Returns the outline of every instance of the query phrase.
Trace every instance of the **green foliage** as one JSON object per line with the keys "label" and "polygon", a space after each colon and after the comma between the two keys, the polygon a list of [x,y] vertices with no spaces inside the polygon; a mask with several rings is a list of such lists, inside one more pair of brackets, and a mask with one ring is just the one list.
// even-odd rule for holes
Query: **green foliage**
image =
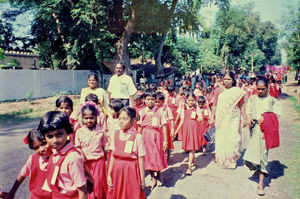
{"label": "green foliage", "polygon": [[31,90],[27,92],[26,95],[26,99],[29,103],[30,105],[32,103],[33,91]]}
{"label": "green foliage", "polygon": [[278,36],[278,31],[271,22],[261,22],[258,14],[253,11],[253,5],[251,3],[245,6],[235,7],[217,12],[216,21],[216,30],[219,31],[219,48],[218,52],[223,60],[223,64],[231,68],[237,69],[243,64],[248,70],[250,69],[253,61],[255,67],[253,68],[257,69],[266,64],[269,64],[274,57],[276,52]]}
{"label": "green foliage", "polygon": [[27,121],[29,121],[33,119],[38,119],[38,117],[34,118],[27,116],[30,115],[33,111],[33,109],[27,107],[20,110],[9,113],[0,114],[0,124],[5,124],[5,125],[13,123],[17,123]]}
{"label": "green foliage", "polygon": [[296,20],[296,28],[292,33],[288,41],[288,47],[287,45],[288,53],[288,62],[291,66],[299,71],[300,69],[300,7],[299,7]]}
{"label": "green foliage", "polygon": [[19,63],[21,62],[16,59],[10,59],[7,63],[6,65],[9,67],[16,67],[20,66],[21,63]]}

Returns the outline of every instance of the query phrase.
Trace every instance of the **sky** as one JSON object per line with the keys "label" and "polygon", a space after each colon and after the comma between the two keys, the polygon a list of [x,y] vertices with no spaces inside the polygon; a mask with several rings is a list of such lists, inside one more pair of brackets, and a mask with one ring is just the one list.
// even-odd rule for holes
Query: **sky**
{"label": "sky", "polygon": [[[300,4],[300,0],[231,0],[231,5],[233,6],[237,6],[242,5],[253,2],[254,4],[254,11],[259,13],[260,16],[262,21],[270,21],[279,26],[282,15],[283,17],[286,11],[287,13],[287,6],[290,5],[299,6]],[[210,6],[212,7],[207,7],[201,10],[200,14],[204,16],[207,21],[207,25],[210,25],[214,23],[215,14],[217,11],[217,7],[215,6]]]}

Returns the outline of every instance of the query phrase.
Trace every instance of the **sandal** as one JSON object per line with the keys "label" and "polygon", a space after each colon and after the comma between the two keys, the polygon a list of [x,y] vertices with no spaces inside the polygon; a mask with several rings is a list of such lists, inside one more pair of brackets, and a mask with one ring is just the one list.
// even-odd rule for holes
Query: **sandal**
{"label": "sandal", "polygon": [[258,187],[257,190],[257,194],[260,196],[266,195],[265,194],[263,187],[261,190],[260,187]]}
{"label": "sandal", "polygon": [[192,173],[192,169],[190,168],[188,168],[186,172],[186,175],[191,175]]}

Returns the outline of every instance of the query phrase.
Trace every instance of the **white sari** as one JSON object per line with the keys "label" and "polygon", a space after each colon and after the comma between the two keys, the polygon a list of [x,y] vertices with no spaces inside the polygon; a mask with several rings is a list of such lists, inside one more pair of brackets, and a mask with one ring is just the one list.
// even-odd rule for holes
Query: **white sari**
{"label": "white sari", "polygon": [[236,87],[232,87],[232,88],[225,90],[219,95],[217,104],[216,113],[216,120],[215,124],[216,130],[215,141],[215,145],[216,163],[220,166],[224,168],[236,168],[236,161],[240,156],[240,150],[239,152],[241,138],[240,134],[241,130],[241,112],[238,104],[242,100],[246,93],[246,92]]}

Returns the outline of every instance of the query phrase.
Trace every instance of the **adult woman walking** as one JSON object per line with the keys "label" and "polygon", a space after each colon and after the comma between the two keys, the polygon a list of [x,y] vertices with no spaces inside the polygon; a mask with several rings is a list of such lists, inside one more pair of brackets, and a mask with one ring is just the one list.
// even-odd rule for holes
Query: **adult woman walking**
{"label": "adult woman walking", "polygon": [[215,160],[218,165],[223,168],[234,169],[236,166],[236,160],[240,157],[239,146],[240,142],[241,122],[241,114],[244,118],[244,121],[246,121],[246,117],[244,99],[246,92],[236,87],[236,81],[233,72],[229,71],[225,73],[223,81],[224,83],[224,87],[215,98],[214,102],[215,110],[215,126],[216,130],[215,141]]}
{"label": "adult woman walking", "polygon": [[88,87],[84,88],[82,88],[81,93],[80,99],[80,103],[81,105],[85,103],[85,99],[87,95],[92,93],[93,94],[97,95],[99,103],[100,103],[101,110],[107,115],[109,115],[108,108],[108,102],[109,104],[108,96],[106,92],[103,88],[99,88],[99,80],[98,75],[93,73],[88,76]]}

